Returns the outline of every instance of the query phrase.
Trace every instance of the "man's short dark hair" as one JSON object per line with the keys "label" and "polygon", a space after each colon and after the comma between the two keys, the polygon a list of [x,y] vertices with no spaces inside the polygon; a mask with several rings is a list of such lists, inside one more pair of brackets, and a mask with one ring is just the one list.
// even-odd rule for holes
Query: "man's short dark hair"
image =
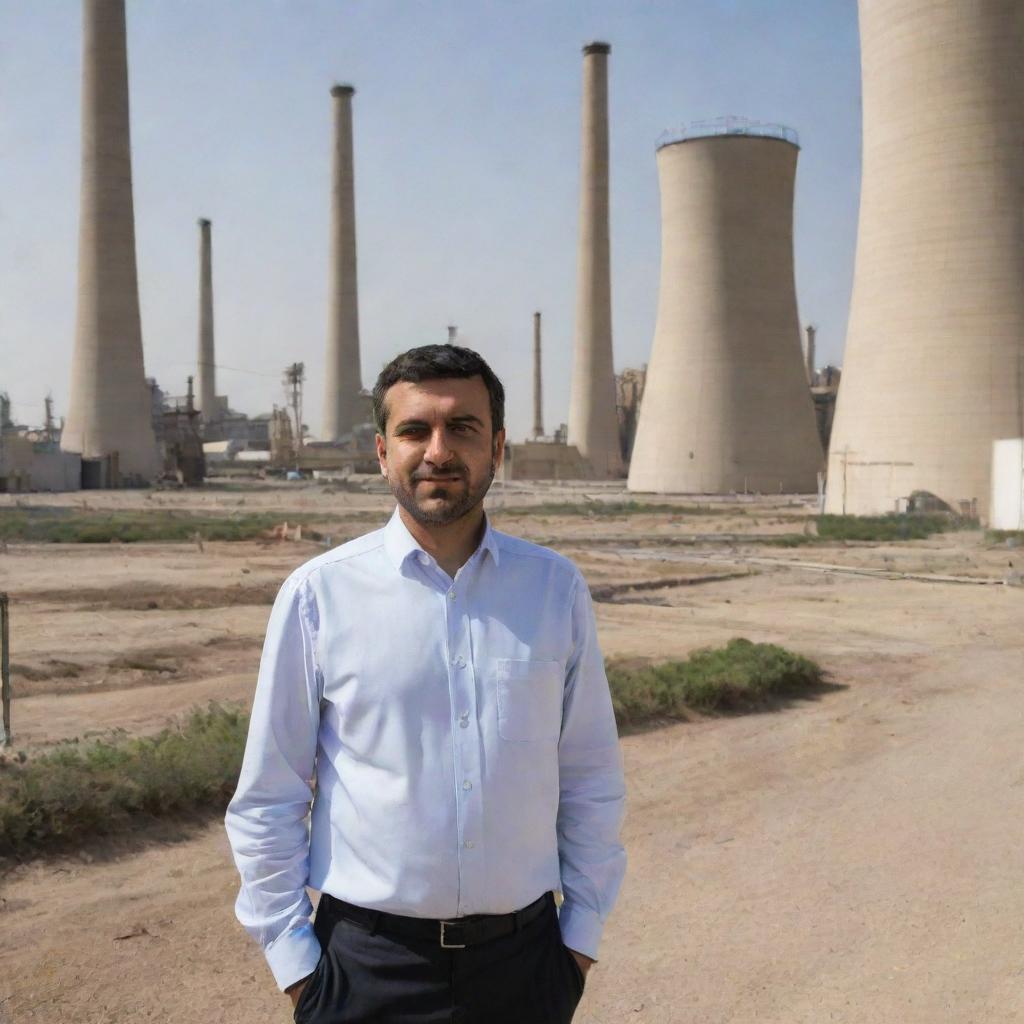
{"label": "man's short dark hair", "polygon": [[447,378],[464,379],[481,376],[489,394],[493,436],[504,428],[504,411],[505,397],[503,385],[483,358],[473,350],[449,344],[435,344],[413,348],[397,356],[382,369],[373,388],[372,397],[374,421],[379,434],[385,435],[387,412],[384,399],[387,391],[396,384],[404,382],[414,383]]}

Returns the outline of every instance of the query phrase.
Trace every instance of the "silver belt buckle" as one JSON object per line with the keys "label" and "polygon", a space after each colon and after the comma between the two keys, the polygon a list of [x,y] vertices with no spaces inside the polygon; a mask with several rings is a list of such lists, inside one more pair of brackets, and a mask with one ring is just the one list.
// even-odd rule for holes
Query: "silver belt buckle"
{"label": "silver belt buckle", "polygon": [[466,948],[466,944],[450,944],[446,942],[446,934],[445,932],[446,926],[454,924],[457,922],[440,921],[440,944],[441,948],[450,949],[462,949]]}

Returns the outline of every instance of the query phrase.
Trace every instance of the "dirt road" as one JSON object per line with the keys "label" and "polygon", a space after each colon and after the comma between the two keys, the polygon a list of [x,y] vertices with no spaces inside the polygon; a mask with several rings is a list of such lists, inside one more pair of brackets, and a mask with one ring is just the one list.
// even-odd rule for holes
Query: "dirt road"
{"label": "dirt road", "polygon": [[[780,570],[719,583],[644,592],[635,603],[597,605],[602,642],[608,654],[670,656],[736,635],[781,642],[821,660],[836,685],[818,698],[761,715],[691,722],[624,737],[630,800],[625,838],[631,859],[627,880],[576,1020],[584,1024],[822,1024],[995,1024],[1024,1020],[1024,783],[1024,590],[1009,587],[936,585]],[[236,879],[220,824],[168,827],[158,839],[129,837],[89,857],[29,865],[6,875],[0,891],[0,1022],[247,1024],[291,1019],[261,957],[232,918]],[[145,610],[108,604],[100,621],[87,609],[28,608],[20,619],[29,647],[18,655],[33,671],[45,670],[47,651],[81,664],[62,693],[57,680],[36,680],[39,691],[15,704],[24,735],[34,744],[114,726],[148,732],[185,705],[214,697],[245,700],[267,606],[244,605],[190,612],[174,606]],[[996,574],[1007,559],[974,538],[895,548],[832,551],[825,560]],[[190,646],[131,679],[111,661],[153,643],[154,623],[167,632],[188,619]],[[253,551],[240,545],[202,562],[213,580],[283,575],[285,556],[257,565]],[[588,576],[607,579],[677,575],[679,567],[662,562],[616,568],[618,556],[604,548],[589,557]],[[12,589],[52,590],[42,565],[20,574],[7,562]],[[147,556],[135,575],[170,586],[171,566]],[[77,649],[86,623],[105,631],[100,658]],[[240,645],[220,653],[206,640],[229,629]]]}

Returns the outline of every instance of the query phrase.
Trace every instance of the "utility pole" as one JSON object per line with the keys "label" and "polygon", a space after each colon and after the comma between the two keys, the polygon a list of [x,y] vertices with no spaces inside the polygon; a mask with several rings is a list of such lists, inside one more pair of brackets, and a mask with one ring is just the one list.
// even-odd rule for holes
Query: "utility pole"
{"label": "utility pole", "polygon": [[302,411],[302,387],[305,379],[304,370],[304,363],[298,362],[287,367],[284,373],[284,381],[290,405],[295,419],[296,431],[296,452],[301,450],[303,442]]}

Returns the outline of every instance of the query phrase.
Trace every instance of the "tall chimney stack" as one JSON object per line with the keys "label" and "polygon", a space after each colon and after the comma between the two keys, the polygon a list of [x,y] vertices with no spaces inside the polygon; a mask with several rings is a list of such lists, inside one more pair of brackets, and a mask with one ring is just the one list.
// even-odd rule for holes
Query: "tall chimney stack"
{"label": "tall chimney stack", "polygon": [[325,372],[325,394],[323,428],[323,440],[334,441],[351,431],[355,425],[362,382],[359,345],[353,155],[352,99],[355,89],[350,85],[336,85],[330,90],[333,101],[334,140],[332,175],[331,242],[331,263],[329,287],[329,322]]}
{"label": "tall chimney stack", "polygon": [[216,393],[212,282],[211,220],[201,218],[198,222],[200,230],[199,324],[198,343],[198,406],[204,422],[208,423],[216,419]]}
{"label": "tall chimney stack", "polygon": [[608,115],[608,58],[611,48],[608,43],[594,42],[584,45],[582,111],[580,205],[575,352],[569,412],[569,440],[590,463],[595,479],[619,477],[624,473],[617,422],[611,324],[609,204]]}
{"label": "tall chimney stack", "polygon": [[542,373],[541,340],[541,312],[534,312],[533,320],[534,332],[534,389],[533,393],[534,407],[534,414],[533,435],[535,439],[544,436],[542,400]]}
{"label": "tall chimney stack", "polygon": [[84,0],[81,118],[81,180],[76,333],[67,419],[61,439],[61,448],[93,459],[117,453],[119,474],[129,482],[146,482],[158,473],[158,456],[152,422],[150,391],[145,382],[138,294],[131,169],[125,11],[124,0]]}
{"label": "tall chimney stack", "polygon": [[816,327],[812,325],[806,325],[806,351],[805,355],[807,376],[809,385],[814,387],[815,379],[816,345]]}

